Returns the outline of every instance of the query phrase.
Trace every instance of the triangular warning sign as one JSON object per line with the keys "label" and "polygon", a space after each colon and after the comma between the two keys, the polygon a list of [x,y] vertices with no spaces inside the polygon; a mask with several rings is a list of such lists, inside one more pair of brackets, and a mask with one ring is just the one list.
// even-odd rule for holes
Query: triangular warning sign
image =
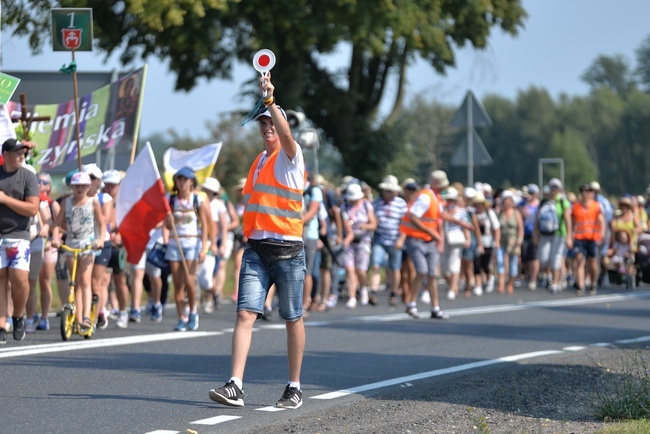
{"label": "triangular warning sign", "polygon": [[[474,95],[472,91],[468,91],[468,92],[460,108],[459,108],[451,122],[451,126],[462,127],[488,127],[492,125],[492,122],[487,113],[478,100]],[[471,113],[468,112],[468,107],[471,107]],[[470,114],[471,116],[471,124],[470,121]]]}
{"label": "triangular warning sign", "polygon": [[[472,131],[472,154],[473,166],[484,166],[491,165],[493,161],[479,136],[474,129]],[[450,164],[453,166],[468,166],[467,139],[466,134],[460,142],[453,155]]]}

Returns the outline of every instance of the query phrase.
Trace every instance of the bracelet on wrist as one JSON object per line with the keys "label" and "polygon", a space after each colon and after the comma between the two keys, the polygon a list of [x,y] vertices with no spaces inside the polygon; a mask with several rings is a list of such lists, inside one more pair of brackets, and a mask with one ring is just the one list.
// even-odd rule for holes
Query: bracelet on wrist
{"label": "bracelet on wrist", "polygon": [[275,102],[275,100],[274,96],[271,96],[271,97],[264,99],[263,100],[263,104],[266,108],[267,107],[271,105]]}

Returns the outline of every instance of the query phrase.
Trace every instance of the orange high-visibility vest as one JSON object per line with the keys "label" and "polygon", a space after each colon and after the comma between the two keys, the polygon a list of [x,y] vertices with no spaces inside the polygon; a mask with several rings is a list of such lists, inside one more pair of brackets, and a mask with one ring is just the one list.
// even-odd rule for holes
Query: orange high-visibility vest
{"label": "orange high-visibility vest", "polygon": [[429,242],[431,238],[429,234],[418,229],[412,223],[409,216],[411,207],[421,195],[428,195],[430,198],[430,205],[428,210],[421,216],[420,220],[425,227],[438,235],[439,205],[439,201],[437,197],[431,189],[425,189],[418,193],[418,196],[408,206],[408,210],[402,219],[400,226],[400,232],[405,233],[407,236],[421,239]]}
{"label": "orange high-visibility vest", "polygon": [[254,230],[268,231],[288,236],[302,237],[303,227],[302,217],[303,195],[302,189],[293,189],[279,183],[275,178],[274,169],[277,158],[279,154],[280,145],[276,150],[269,155],[266,162],[259,172],[254,184],[254,174],[264,153],[260,154],[250,168],[245,186],[243,190],[243,196],[246,204],[243,219],[243,232],[246,237],[250,237]]}
{"label": "orange high-visibility vest", "polygon": [[594,200],[590,200],[586,206],[579,202],[574,203],[572,209],[572,213],[574,220],[573,230],[575,239],[580,240],[601,241],[601,228],[598,216],[602,211],[598,202]]}

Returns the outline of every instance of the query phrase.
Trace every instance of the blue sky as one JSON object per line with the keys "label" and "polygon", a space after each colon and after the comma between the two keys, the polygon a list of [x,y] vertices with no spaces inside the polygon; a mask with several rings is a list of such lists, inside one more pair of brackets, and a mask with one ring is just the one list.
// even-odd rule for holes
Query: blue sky
{"label": "blue sky", "polygon": [[[408,72],[407,95],[424,94],[427,98],[459,106],[469,88],[480,98],[489,92],[515,99],[517,92],[533,85],[545,88],[556,98],[563,92],[571,95],[586,94],[589,90],[579,78],[599,54],[611,55],[622,54],[634,65],[635,51],[644,39],[650,35],[650,27],[647,23],[650,16],[650,0],[524,0],[524,6],[529,15],[524,28],[516,38],[495,29],[489,40],[489,46],[481,52],[467,47],[457,52],[457,66],[442,77],[420,60]],[[238,97],[241,81],[204,80],[190,93],[174,92],[174,78],[164,63],[150,58],[141,128],[142,135],[166,131],[171,127],[181,134],[187,134],[197,138],[207,137],[206,122],[217,119],[219,114],[233,110],[249,108],[249,102]],[[39,57],[30,54],[25,40],[10,37],[8,32],[2,31],[2,62],[0,70],[57,70],[64,63],[69,62],[69,55],[65,53],[52,53],[49,45]],[[76,54],[80,72],[120,69],[116,55],[103,65],[101,53],[80,53]],[[238,64],[232,76],[249,79],[257,74],[250,64]],[[346,63],[347,55],[343,48],[328,59],[333,65]],[[273,74],[281,74],[282,65],[276,65]],[[387,108],[392,101],[392,96],[388,94],[385,103]],[[140,61],[132,67],[140,67],[144,62]],[[30,101],[37,102],[31,95]]]}

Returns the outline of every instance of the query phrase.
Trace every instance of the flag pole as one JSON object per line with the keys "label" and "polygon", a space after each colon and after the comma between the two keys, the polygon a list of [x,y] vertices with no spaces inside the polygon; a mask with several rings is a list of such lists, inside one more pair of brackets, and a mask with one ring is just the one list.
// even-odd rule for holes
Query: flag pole
{"label": "flag pole", "polygon": [[188,265],[181,246],[180,238],[177,232],[177,230],[172,213],[171,211],[168,211],[168,216],[170,219],[172,230],[173,235],[178,247],[180,255],[183,268],[186,274],[187,279],[188,283],[191,279]]}
{"label": "flag pole", "polygon": [[[78,167],[79,171],[82,171],[82,158],[81,147],[80,124],[79,113],[78,90],[78,86],[76,68],[72,71],[73,85],[74,102],[75,118],[75,128],[77,143],[77,159]],[[72,63],[76,65],[75,58],[75,50],[71,49]]]}

